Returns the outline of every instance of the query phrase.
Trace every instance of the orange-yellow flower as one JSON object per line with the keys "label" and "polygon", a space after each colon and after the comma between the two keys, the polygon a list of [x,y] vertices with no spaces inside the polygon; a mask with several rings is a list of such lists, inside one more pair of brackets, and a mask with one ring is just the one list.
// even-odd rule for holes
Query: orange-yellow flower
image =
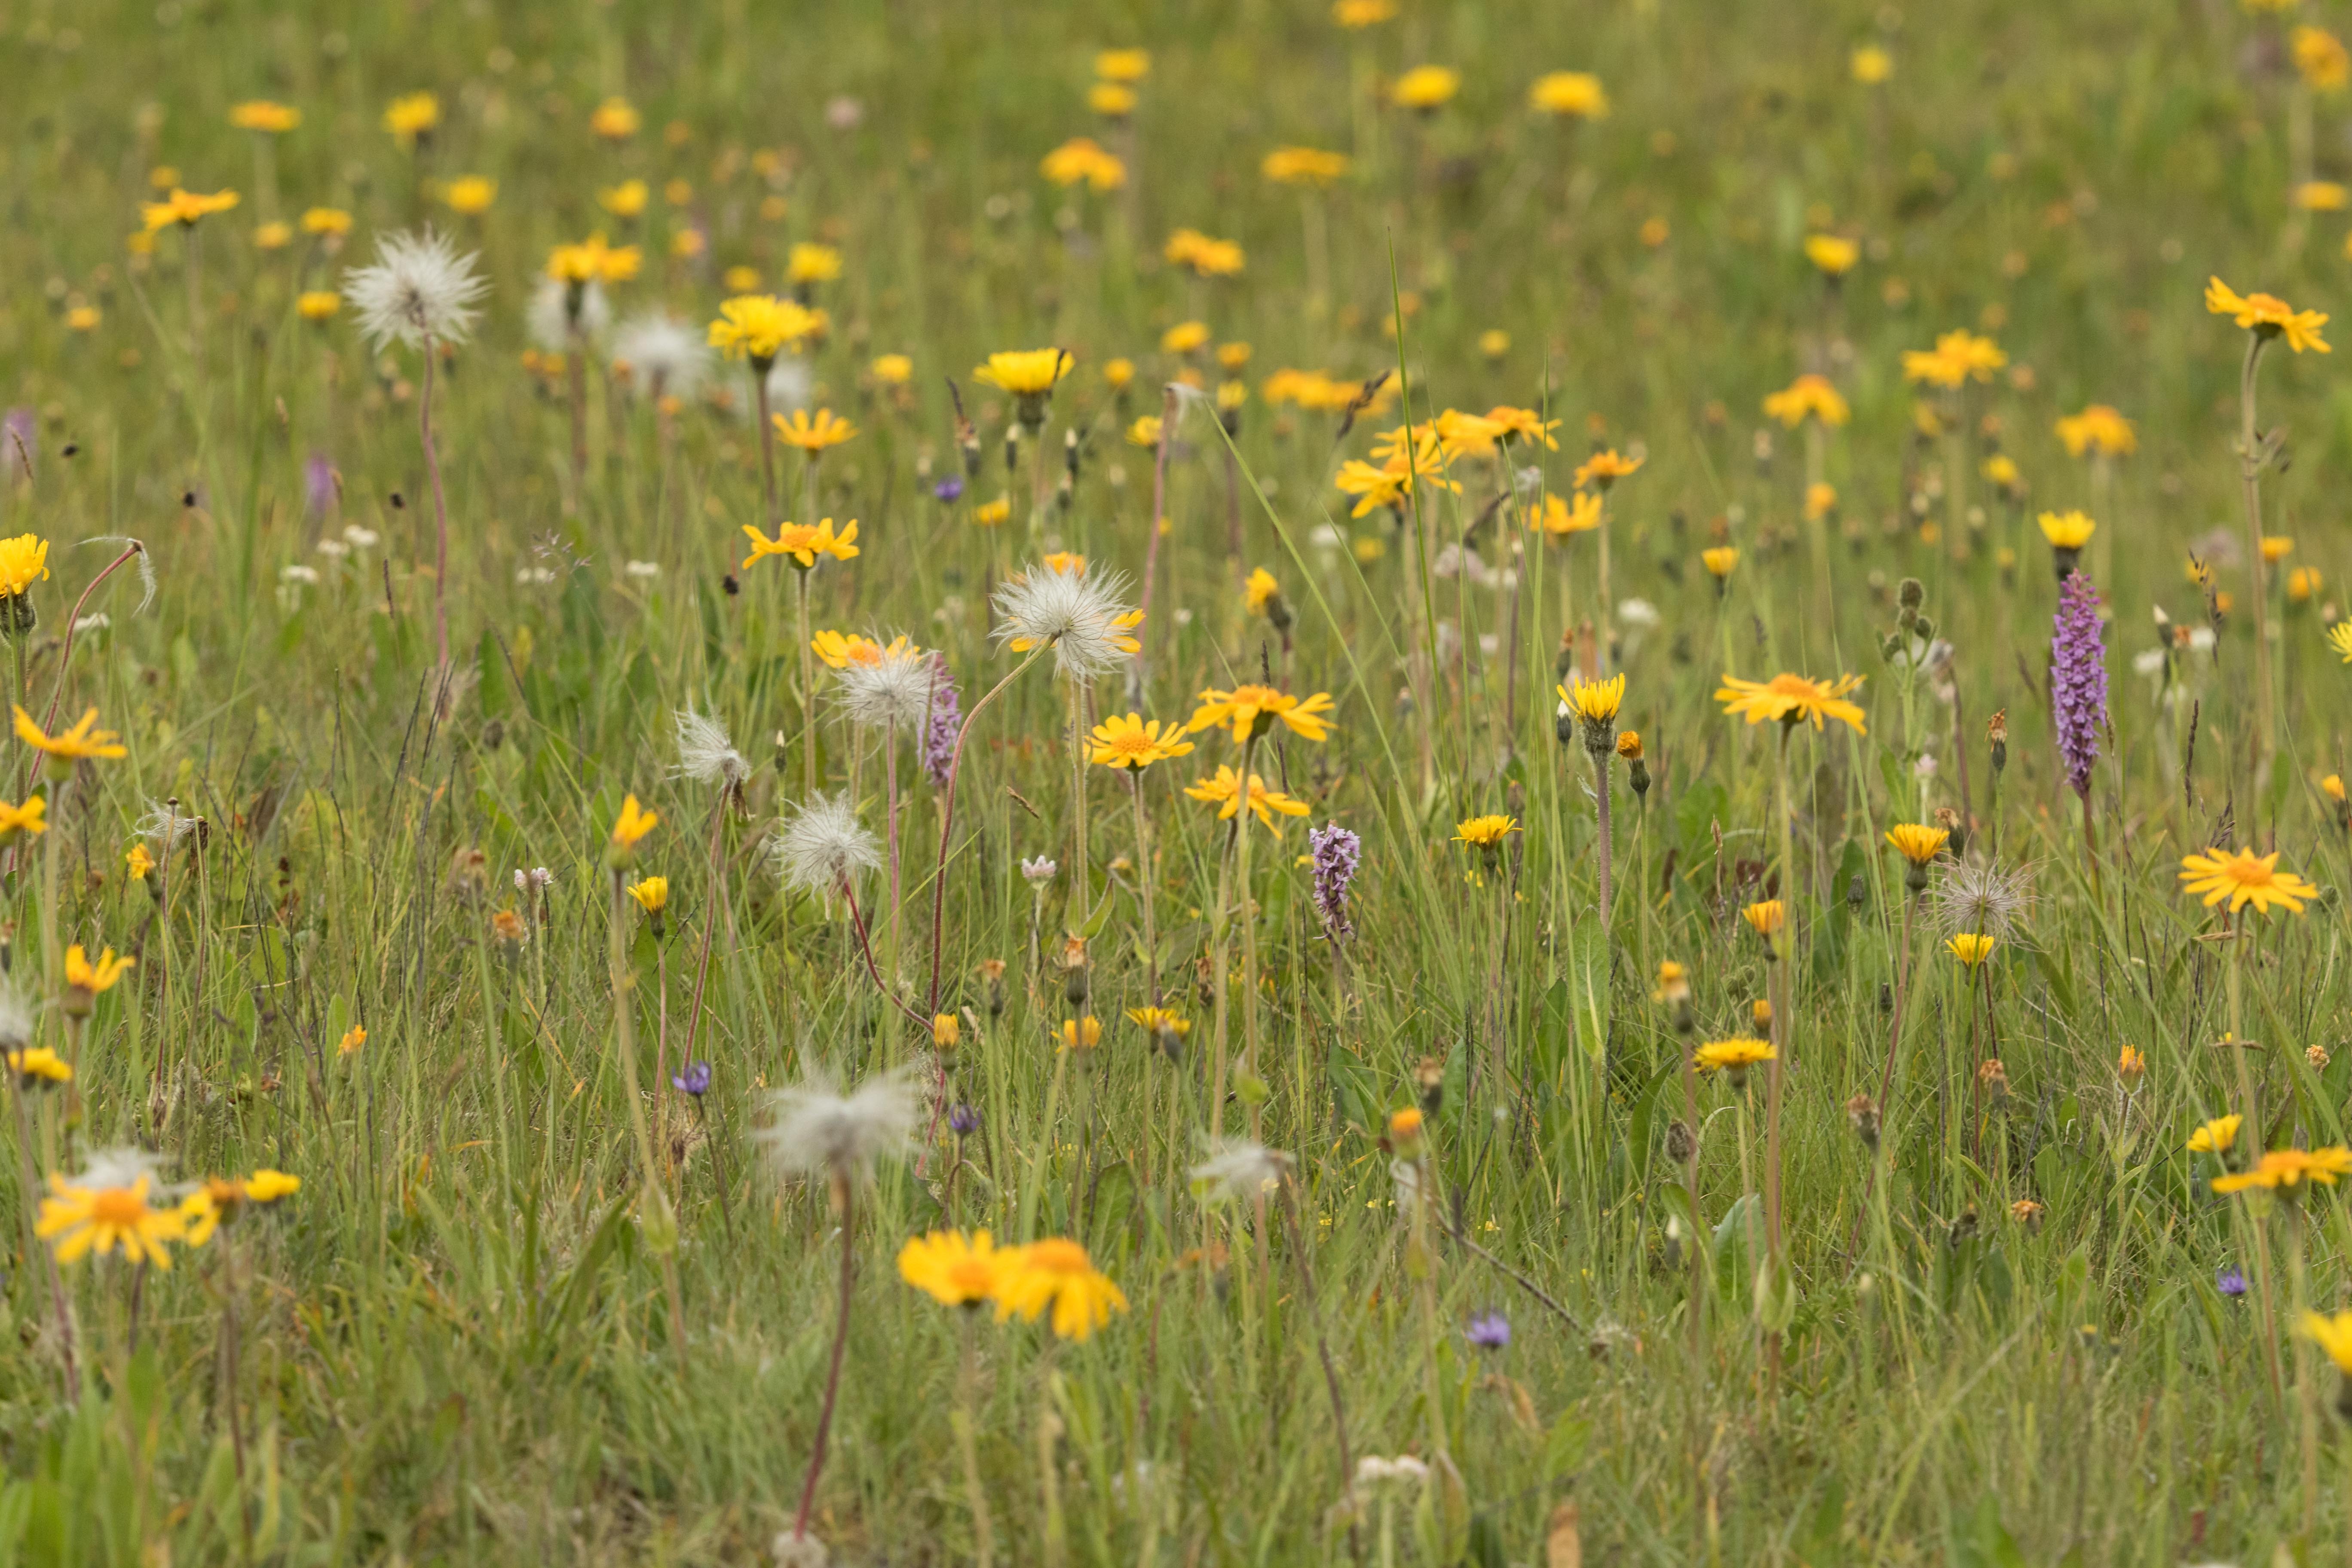
{"label": "orange-yellow flower", "polygon": [[2184,858],[2179,877],[2185,892],[2200,896],[2204,907],[2214,908],[2226,899],[2232,916],[2250,903],[2259,914],[2267,914],[2273,903],[2296,915],[2303,913],[2305,901],[2317,898],[2319,889],[2295,874],[2275,868],[2279,852],[2258,857],[2248,847],[2232,853],[2216,848]]}
{"label": "orange-yellow flower", "polygon": [[2237,325],[2266,339],[2284,336],[2290,349],[2298,353],[2308,348],[2320,353],[2333,352],[2318,333],[2329,318],[2326,313],[2310,310],[2296,311],[2284,300],[2262,291],[2241,297],[2216,276],[2210,277],[2203,298],[2210,313],[2231,316]]}
{"label": "orange-yellow flower", "polygon": [[1866,732],[1863,710],[1844,695],[1863,684],[1861,676],[1843,675],[1832,680],[1817,680],[1784,672],[1765,682],[1748,681],[1726,673],[1715,698],[1724,703],[1727,716],[1744,717],[1750,725],[1776,720],[1790,724],[1809,721],[1818,731],[1828,719],[1840,720],[1859,733]]}

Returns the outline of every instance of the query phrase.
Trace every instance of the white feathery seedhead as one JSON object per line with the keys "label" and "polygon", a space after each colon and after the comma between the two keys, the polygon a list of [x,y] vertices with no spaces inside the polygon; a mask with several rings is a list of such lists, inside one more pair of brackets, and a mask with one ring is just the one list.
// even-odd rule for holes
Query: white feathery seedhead
{"label": "white feathery seedhead", "polygon": [[72,1185],[94,1188],[127,1187],[142,1176],[154,1176],[163,1163],[160,1156],[142,1149],[127,1146],[91,1151],[82,1171],[68,1179]]}
{"label": "white feathery seedhead", "polygon": [[[526,309],[526,328],[531,342],[543,352],[562,354],[572,349],[572,324],[567,310],[568,285],[559,279],[541,277]],[[585,338],[600,339],[612,323],[609,300],[600,283],[591,279],[583,287],[581,302],[579,327]]]}
{"label": "white feathery seedhead", "polygon": [[134,832],[141,837],[153,842],[161,852],[159,858],[166,858],[187,837],[196,832],[201,825],[201,819],[180,812],[175,802],[151,802],[147,811],[134,826]]}
{"label": "white feathery seedhead", "polygon": [[921,1100],[912,1068],[903,1068],[869,1077],[847,1096],[838,1092],[826,1074],[816,1070],[803,1083],[778,1091],[769,1100],[773,1121],[755,1134],[776,1168],[787,1176],[824,1172],[844,1176],[864,1173],[877,1157],[905,1152],[921,1114]]}
{"label": "white feathery seedhead", "polygon": [[837,673],[839,702],[854,724],[869,729],[914,728],[922,724],[930,710],[937,677],[929,656],[905,647],[891,647],[870,662],[851,662]]}
{"label": "white feathery seedhead", "polygon": [[1255,1198],[1276,1188],[1287,1173],[1289,1156],[1246,1139],[1227,1138],[1212,1144],[1209,1158],[1189,1169],[1188,1175],[1192,1193],[1203,1202],[1229,1202]]}
{"label": "white feathery seedhead", "polygon": [[733,746],[725,728],[715,719],[688,710],[677,710],[674,720],[679,761],[671,776],[688,778],[698,783],[738,788],[749,778],[751,764]]}
{"label": "white feathery seedhead", "polygon": [[2004,868],[1963,860],[1946,864],[1928,896],[1932,914],[1939,930],[1947,936],[1971,933],[2000,939],[2008,937],[2014,924],[2029,911],[2032,901],[2032,872],[2025,866]]}
{"label": "white feathery seedhead", "polygon": [[[815,386],[814,372],[806,360],[793,357],[781,357],[771,366],[765,384],[771,413],[786,413],[812,406]],[[756,403],[748,406],[753,417],[757,416]]]}
{"label": "white feathery seedhead", "polygon": [[698,390],[708,374],[710,357],[705,336],[685,322],[663,311],[637,315],[623,324],[613,342],[613,358],[616,363],[626,363],[639,384],[654,395],[689,398]]}
{"label": "white feathery seedhead", "polygon": [[452,344],[467,341],[479,311],[474,308],[489,285],[475,269],[476,255],[460,256],[451,239],[429,228],[417,232],[395,232],[380,239],[374,264],[347,273],[344,296],[353,308],[362,330],[379,352],[393,341],[421,348],[428,339]]}
{"label": "white feathery seedhead", "polygon": [[1130,656],[1123,644],[1129,631],[1122,623],[1132,608],[1125,600],[1127,581],[1121,574],[1066,568],[1056,570],[1039,564],[998,588],[993,602],[1000,620],[992,635],[999,642],[1050,646],[1057,668],[1072,679],[1089,679],[1123,666]]}
{"label": "white feathery seedhead", "polygon": [[13,1052],[22,1050],[33,1043],[35,1024],[30,1007],[13,984],[0,983],[0,1050]]}
{"label": "white feathery seedhead", "polygon": [[877,841],[860,823],[846,795],[814,798],[781,825],[773,841],[778,870],[788,885],[799,889],[830,895],[838,892],[857,872],[877,869],[882,862]]}

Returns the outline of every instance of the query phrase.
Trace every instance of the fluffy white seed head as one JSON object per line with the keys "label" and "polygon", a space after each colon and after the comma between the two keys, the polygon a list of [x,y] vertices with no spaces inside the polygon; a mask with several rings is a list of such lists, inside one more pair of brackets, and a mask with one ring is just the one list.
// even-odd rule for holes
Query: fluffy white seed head
{"label": "fluffy white seed head", "polygon": [[172,851],[201,826],[201,818],[181,813],[175,801],[159,803],[151,801],[147,811],[134,826],[134,833],[156,845],[160,858],[168,858]]}
{"label": "fluffy white seed head", "polygon": [[775,837],[773,851],[781,876],[794,889],[831,895],[838,892],[856,873],[879,868],[881,858],[877,838],[859,824],[853,805],[845,795],[814,797],[782,824]]}
{"label": "fluffy white seed head", "polygon": [[1213,1144],[1208,1158],[1189,1169],[1188,1175],[1192,1193],[1203,1202],[1230,1202],[1252,1199],[1273,1191],[1283,1180],[1289,1167],[1289,1156],[1248,1140],[1228,1138]]}
{"label": "fluffy white seed head", "polygon": [[1122,666],[1131,656],[1123,645],[1130,632],[1123,623],[1132,608],[1126,601],[1126,579],[1118,573],[1083,571],[1070,566],[1056,570],[1041,564],[998,588],[993,601],[999,622],[992,635],[998,641],[1027,647],[1038,644],[1049,645],[1057,668],[1071,679],[1090,679]]}
{"label": "fluffy white seed head", "polygon": [[[543,352],[558,354],[572,349],[572,324],[567,307],[568,285],[556,279],[541,277],[526,310],[526,327],[532,343]],[[581,296],[579,324],[581,333],[591,339],[601,339],[611,324],[611,310],[608,298],[598,280],[586,281]]]}
{"label": "fluffy white seed head", "polygon": [[854,724],[869,729],[914,728],[923,723],[929,710],[937,678],[929,657],[906,647],[888,647],[871,662],[852,662],[837,672],[838,701]]}
{"label": "fluffy white seed head", "polygon": [[749,777],[751,766],[733,746],[725,728],[715,719],[685,709],[673,714],[679,760],[672,776],[688,778],[701,784],[740,787]]}
{"label": "fluffy white seed head", "polygon": [[711,358],[704,335],[685,322],[662,311],[637,315],[623,324],[612,343],[614,363],[627,365],[637,384],[650,395],[671,395],[689,399],[698,391],[708,374]]}
{"label": "fluffy white seed head", "polygon": [[921,1101],[912,1069],[904,1068],[869,1077],[847,1096],[837,1091],[829,1077],[820,1070],[802,1083],[778,1091],[770,1100],[772,1121],[755,1135],[778,1172],[790,1176],[823,1172],[845,1177],[866,1173],[878,1156],[900,1154],[907,1149],[921,1113]]}
{"label": "fluffy white seed head", "polygon": [[429,228],[419,232],[396,232],[380,239],[375,263],[347,274],[343,294],[353,308],[361,329],[379,352],[393,341],[420,348],[428,339],[450,344],[466,342],[479,313],[476,305],[489,285],[475,269],[476,254],[459,255],[452,240]]}
{"label": "fluffy white seed head", "polygon": [[20,993],[11,984],[0,984],[0,1050],[17,1052],[31,1045],[34,1038],[35,1023],[31,1009]]}

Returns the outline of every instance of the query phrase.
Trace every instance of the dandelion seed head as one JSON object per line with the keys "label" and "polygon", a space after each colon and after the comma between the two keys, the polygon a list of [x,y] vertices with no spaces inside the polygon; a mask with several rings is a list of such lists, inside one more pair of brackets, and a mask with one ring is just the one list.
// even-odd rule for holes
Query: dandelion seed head
{"label": "dandelion seed head", "polygon": [[1998,940],[2005,938],[2031,907],[2032,896],[2031,869],[1947,860],[1927,898],[1936,925],[1946,938],[1965,934],[1979,934]]}
{"label": "dandelion seed head", "polygon": [[920,1117],[921,1101],[912,1068],[903,1068],[869,1077],[846,1096],[836,1090],[829,1076],[819,1070],[800,1084],[780,1090],[769,1099],[772,1121],[755,1135],[778,1172],[791,1176],[823,1172],[845,1176],[866,1173],[878,1157],[904,1152]]}
{"label": "dandelion seed head", "polygon": [[1208,1158],[1187,1171],[1192,1192],[1205,1202],[1230,1202],[1255,1198],[1278,1185],[1289,1168],[1289,1156],[1246,1139],[1226,1138],[1213,1144]]}
{"label": "dandelion seed head", "polygon": [[797,889],[830,894],[840,891],[858,872],[875,869],[882,863],[877,840],[858,821],[855,808],[845,795],[816,797],[803,805],[781,825],[772,841],[777,868],[788,885]]}

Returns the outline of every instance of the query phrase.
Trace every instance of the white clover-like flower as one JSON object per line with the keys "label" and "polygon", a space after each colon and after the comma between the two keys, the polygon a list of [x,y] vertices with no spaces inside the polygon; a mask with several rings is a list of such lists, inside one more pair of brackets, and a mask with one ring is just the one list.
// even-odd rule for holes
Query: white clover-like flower
{"label": "white clover-like flower", "polygon": [[353,523],[346,526],[343,531],[343,538],[356,550],[367,550],[380,543],[380,536],[376,531]]}
{"label": "white clover-like flower", "polygon": [[706,379],[711,360],[705,334],[681,320],[660,310],[635,316],[622,325],[612,344],[614,366],[626,365],[636,381],[652,396],[674,395],[683,399],[693,397]]}
{"label": "white clover-like flower", "polygon": [[838,893],[858,872],[877,869],[882,863],[877,837],[862,826],[846,795],[814,797],[782,824],[773,840],[773,851],[780,875],[794,889],[827,894]]}
{"label": "white clover-like flower", "polygon": [[317,569],[303,563],[291,563],[282,567],[279,575],[281,583],[292,584],[315,585],[320,579]]}
{"label": "white clover-like flower", "polygon": [[671,776],[688,778],[701,784],[738,787],[748,779],[751,765],[736,749],[723,725],[716,719],[688,710],[678,710],[673,715],[679,761]]}
{"label": "white clover-like flower", "polygon": [[1126,601],[1126,578],[1118,573],[1087,571],[1068,564],[1057,570],[1040,564],[999,587],[992,600],[1000,621],[992,636],[1019,653],[1042,645],[1051,648],[1056,667],[1073,679],[1089,679],[1121,667],[1136,652],[1136,640],[1129,635],[1139,617]]}
{"label": "white clover-like flower", "polygon": [[1058,869],[1057,863],[1051,858],[1041,856],[1032,858],[1024,858],[1020,863],[1022,874],[1033,888],[1040,889],[1053,879]]}
{"label": "white clover-like flower", "polygon": [[914,728],[922,724],[930,710],[937,678],[931,658],[926,653],[893,644],[869,662],[852,661],[837,672],[838,701],[854,724],[869,729]]}
{"label": "white clover-like flower", "polygon": [[379,241],[376,262],[347,274],[343,295],[354,309],[361,329],[379,352],[394,341],[419,348],[428,341],[458,344],[467,340],[479,312],[475,307],[489,285],[475,269],[476,255],[460,256],[450,239],[428,227],[419,232],[395,232]]}
{"label": "white clover-like flower", "polygon": [[844,1176],[865,1173],[878,1157],[905,1152],[921,1114],[921,1099],[912,1068],[901,1068],[868,1078],[848,1095],[838,1093],[828,1075],[816,1070],[803,1083],[778,1091],[769,1100],[773,1120],[754,1135],[778,1171],[790,1176],[823,1172]]}
{"label": "white clover-like flower", "polygon": [[1209,1158],[1187,1171],[1192,1192],[1203,1202],[1227,1202],[1254,1199],[1278,1187],[1289,1169],[1289,1156],[1247,1139],[1228,1138],[1213,1144]]}
{"label": "white clover-like flower", "polygon": [[[526,330],[533,344],[545,353],[562,353],[572,347],[572,322],[568,309],[569,284],[552,278],[541,277],[526,309]],[[591,339],[601,339],[612,323],[609,300],[600,283],[591,279],[582,289],[578,326],[583,335]]]}

